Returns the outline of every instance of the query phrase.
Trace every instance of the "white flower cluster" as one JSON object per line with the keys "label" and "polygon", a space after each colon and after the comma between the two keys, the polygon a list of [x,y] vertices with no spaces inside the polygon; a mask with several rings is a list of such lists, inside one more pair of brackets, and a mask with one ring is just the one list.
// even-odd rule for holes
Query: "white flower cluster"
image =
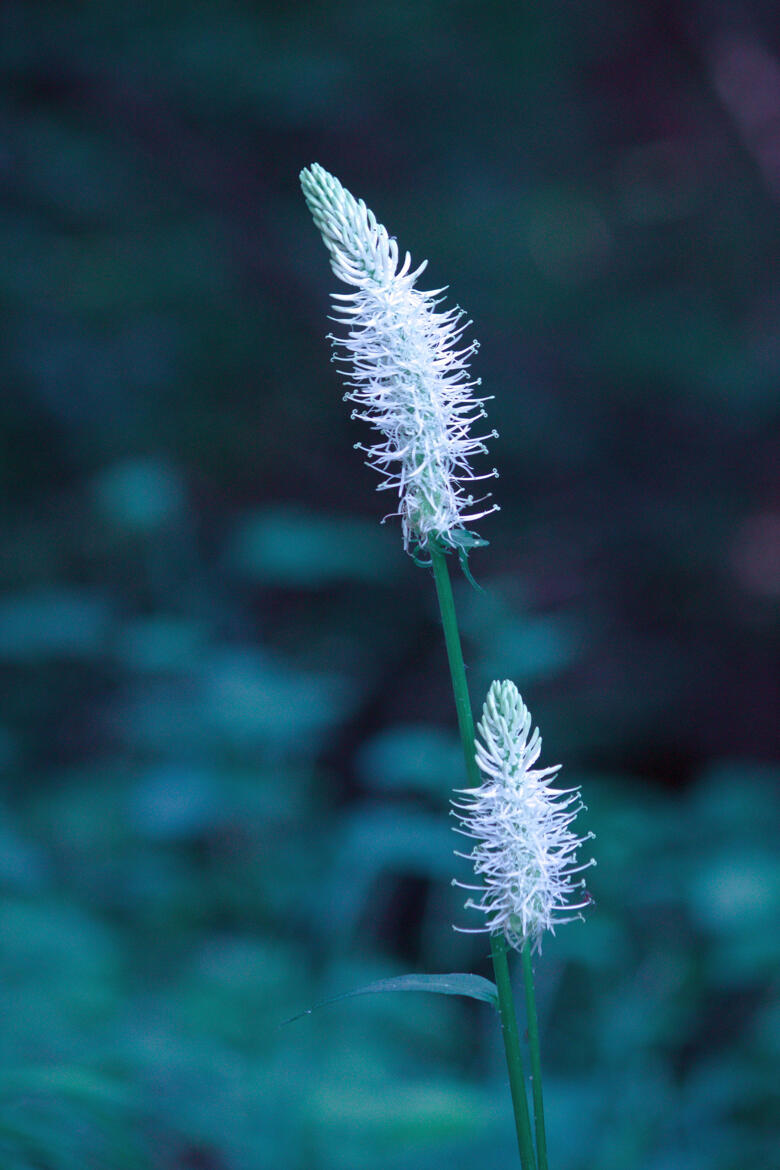
{"label": "white flower cluster", "polygon": [[579,838],[568,828],[583,807],[578,789],[561,789],[551,786],[560,766],[534,769],[543,745],[538,729],[532,730],[531,716],[513,682],[506,681],[491,684],[478,728],[476,759],[484,780],[480,788],[459,790],[465,800],[451,802],[461,826],[457,831],[477,841],[470,854],[457,854],[473,861],[475,871],[484,883],[478,887],[452,883],[482,894],[478,901],[471,898],[464,904],[485,914],[485,924],[475,930],[504,934],[509,944],[519,950],[529,939],[533,948],[540,949],[542,931],[583,916],[579,912],[590,903],[583,879],[573,880],[575,875],[597,863],[592,860],[583,865],[576,865],[576,849],[594,834]]}
{"label": "white flower cluster", "polygon": [[469,380],[468,361],[478,346],[475,341],[458,350],[458,342],[470,322],[462,324],[462,310],[437,311],[441,289],[424,293],[413,286],[428,262],[412,271],[408,252],[400,268],[398,246],[368,208],[349,193],[337,179],[316,163],[300,172],[305,199],[330,253],[332,269],[338,278],[356,289],[348,294],[335,294],[339,323],[349,325],[347,337],[330,339],[347,354],[336,359],[349,364],[346,399],[356,404],[351,417],[364,420],[383,436],[373,446],[355,445],[367,455],[367,461],[383,478],[378,490],[396,491],[405,550],[425,549],[431,536],[444,545],[462,550],[479,541],[464,526],[498,509],[495,504],[479,509],[489,495],[475,500],[467,486],[479,479],[493,478],[497,472],[475,477],[469,462],[470,455],[486,452],[485,440],[496,435],[470,436],[471,424],[485,416],[484,400],[472,394],[479,382]]}

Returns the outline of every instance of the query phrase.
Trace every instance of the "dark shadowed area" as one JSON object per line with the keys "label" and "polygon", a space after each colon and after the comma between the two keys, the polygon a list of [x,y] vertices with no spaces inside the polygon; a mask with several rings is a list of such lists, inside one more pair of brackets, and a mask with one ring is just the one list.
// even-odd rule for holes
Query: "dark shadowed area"
{"label": "dark shadowed area", "polygon": [[486,939],[451,929],[475,924],[451,878],[469,879],[447,816],[450,791],[464,779],[432,578],[403,554],[398,523],[354,445],[369,436],[350,416],[326,338],[334,278],[297,186],[300,168],[318,160],[370,206],[426,272],[421,282],[467,308],[488,404],[499,511],[479,527],[489,544],[469,560],[480,593],[452,566],[475,708],[494,677],[515,680],[545,736],[544,760],[582,788],[596,858],[587,923],[563,927],[536,962],[552,1170],[742,1170],[776,1165],[780,1007],[772,989],[780,955],[778,705],[780,281],[780,20],[771,0],[332,3],[298,5],[180,0],[154,5],[7,0],[0,8],[0,522],[0,1163],[8,1170],[456,1170],[517,1165],[500,1034],[488,1004],[416,993],[347,999],[281,1028],[280,1022],[326,997],[406,972],[490,972]]}

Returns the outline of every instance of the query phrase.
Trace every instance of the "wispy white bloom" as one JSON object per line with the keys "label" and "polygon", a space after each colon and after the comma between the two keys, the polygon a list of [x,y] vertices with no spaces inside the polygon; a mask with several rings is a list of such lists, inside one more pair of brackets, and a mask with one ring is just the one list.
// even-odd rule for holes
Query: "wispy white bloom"
{"label": "wispy white bloom", "polygon": [[464,905],[485,914],[485,924],[475,930],[505,935],[508,943],[519,950],[527,940],[540,950],[542,931],[582,917],[581,910],[590,903],[583,880],[574,876],[596,863],[592,859],[583,865],[576,865],[576,849],[594,834],[579,838],[569,828],[582,806],[578,790],[552,787],[560,766],[534,769],[541,752],[542,740],[517,689],[511,681],[492,683],[477,730],[476,759],[484,780],[480,788],[460,790],[463,800],[451,802],[461,827],[457,830],[476,842],[470,854],[457,854],[471,859],[483,885],[461,887],[482,894],[478,900],[471,898]]}
{"label": "wispy white bloom", "polygon": [[371,446],[356,444],[383,478],[378,488],[397,492],[405,548],[414,552],[425,549],[431,536],[450,547],[465,550],[480,541],[464,527],[497,509],[496,505],[482,506],[489,496],[475,499],[469,487],[477,480],[494,477],[498,472],[475,476],[469,462],[471,455],[486,452],[485,440],[496,435],[471,436],[471,425],[485,416],[484,399],[473,396],[479,381],[469,381],[468,361],[478,347],[475,341],[458,349],[459,340],[470,322],[462,323],[462,310],[438,311],[440,289],[425,293],[414,287],[427,262],[412,270],[408,252],[399,267],[398,245],[366,206],[351,195],[338,180],[316,163],[301,172],[301,183],[308,207],[329,251],[334,274],[356,291],[335,295],[339,323],[350,326],[345,338],[330,338],[344,353],[334,359],[347,363],[345,399],[357,404],[351,416],[368,422],[383,438]]}

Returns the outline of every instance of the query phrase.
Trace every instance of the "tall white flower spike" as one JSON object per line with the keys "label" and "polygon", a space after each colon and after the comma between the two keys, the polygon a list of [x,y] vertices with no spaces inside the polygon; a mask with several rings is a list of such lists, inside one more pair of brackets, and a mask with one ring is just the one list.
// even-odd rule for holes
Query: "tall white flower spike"
{"label": "tall white flower spike", "polygon": [[579,838],[568,828],[583,808],[578,788],[560,789],[552,786],[560,766],[533,769],[541,753],[542,740],[517,689],[510,680],[491,684],[477,731],[476,759],[484,781],[479,788],[458,791],[465,799],[451,802],[461,827],[457,831],[476,841],[470,854],[457,853],[473,861],[475,871],[484,883],[478,887],[452,883],[482,894],[478,900],[471,898],[464,905],[485,914],[485,924],[473,930],[505,935],[508,943],[519,951],[527,940],[540,951],[543,931],[582,917],[581,910],[591,903],[583,880],[573,877],[596,863],[593,859],[582,865],[576,865],[576,849],[595,834]]}
{"label": "tall white flower spike", "polygon": [[356,404],[351,416],[368,422],[383,438],[372,446],[354,445],[368,456],[366,462],[383,476],[378,490],[397,490],[403,535],[405,549],[415,554],[426,548],[431,537],[462,554],[481,541],[464,527],[498,509],[496,505],[479,508],[490,496],[475,500],[468,486],[498,473],[474,476],[468,458],[486,452],[485,440],[497,435],[470,436],[471,425],[485,416],[484,399],[473,396],[479,381],[469,381],[468,361],[479,345],[475,340],[459,350],[456,345],[470,322],[462,323],[462,310],[436,311],[443,288],[425,293],[413,287],[428,261],[412,271],[408,252],[400,268],[398,245],[366,206],[351,195],[336,178],[316,163],[300,175],[305,199],[330,254],[332,271],[356,291],[335,295],[338,322],[350,326],[345,338],[330,338],[346,355],[333,358],[348,364],[345,399]]}

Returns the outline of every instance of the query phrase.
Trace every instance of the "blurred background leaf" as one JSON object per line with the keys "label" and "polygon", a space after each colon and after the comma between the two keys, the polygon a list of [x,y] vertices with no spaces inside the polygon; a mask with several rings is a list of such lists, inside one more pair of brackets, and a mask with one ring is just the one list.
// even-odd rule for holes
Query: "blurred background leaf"
{"label": "blurred background leaf", "polygon": [[474,702],[494,677],[514,677],[545,734],[544,758],[584,788],[583,829],[596,831],[592,914],[547,940],[537,966],[551,1152],[557,1170],[737,1170],[776,1163],[779,919],[777,718],[778,494],[780,43],[775,3],[759,0],[512,5],[501,2],[275,6],[246,0],[156,6],[9,0],[0,9],[0,379],[0,938],[0,1162],[11,1170],[256,1170],[464,1170],[516,1160],[499,1032],[484,1005],[435,996],[365,997],[280,1030],[278,1023],[322,998],[409,970],[490,972],[485,939],[452,931],[467,922],[446,801],[463,780],[432,582],[401,553],[398,526],[352,444],[366,437],[348,417],[325,337],[332,275],[297,188],[300,168],[315,159],[338,174],[474,319],[490,413],[499,504],[469,564],[484,593],[454,574]]}

